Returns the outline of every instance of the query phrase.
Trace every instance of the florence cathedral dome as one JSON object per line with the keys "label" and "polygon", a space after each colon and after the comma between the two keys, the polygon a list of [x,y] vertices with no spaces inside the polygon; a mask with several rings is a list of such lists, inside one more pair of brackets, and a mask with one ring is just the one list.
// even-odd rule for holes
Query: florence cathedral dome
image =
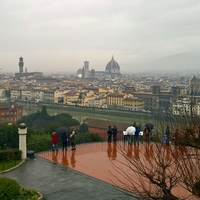
{"label": "florence cathedral dome", "polygon": [[105,70],[106,73],[120,73],[120,68],[119,64],[115,61],[113,55],[112,58],[107,64]]}

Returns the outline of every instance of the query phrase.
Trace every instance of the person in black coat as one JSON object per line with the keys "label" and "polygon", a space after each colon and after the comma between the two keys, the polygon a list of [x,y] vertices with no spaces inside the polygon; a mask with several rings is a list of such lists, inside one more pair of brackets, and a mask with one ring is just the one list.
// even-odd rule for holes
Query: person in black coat
{"label": "person in black coat", "polygon": [[63,146],[62,150],[63,152],[65,148],[66,152],[67,150],[68,136],[66,132],[64,132],[61,137],[62,138],[62,142]]}
{"label": "person in black coat", "polygon": [[114,144],[117,140],[117,127],[114,125],[112,129],[113,139]]}
{"label": "person in black coat", "polygon": [[107,135],[108,133],[108,141],[110,144],[112,135],[112,130],[111,126],[108,126]]}

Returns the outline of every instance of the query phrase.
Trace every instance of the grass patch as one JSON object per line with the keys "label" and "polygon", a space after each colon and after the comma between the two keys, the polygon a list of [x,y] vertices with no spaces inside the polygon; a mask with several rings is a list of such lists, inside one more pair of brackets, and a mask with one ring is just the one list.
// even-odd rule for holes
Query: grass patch
{"label": "grass patch", "polygon": [[10,169],[21,163],[21,160],[13,160],[11,161],[6,161],[0,162],[0,172]]}

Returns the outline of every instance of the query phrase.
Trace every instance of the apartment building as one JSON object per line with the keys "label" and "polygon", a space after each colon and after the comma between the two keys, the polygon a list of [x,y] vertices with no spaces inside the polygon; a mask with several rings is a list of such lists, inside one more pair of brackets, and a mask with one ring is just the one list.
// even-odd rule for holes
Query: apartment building
{"label": "apartment building", "polygon": [[65,93],[64,96],[64,104],[73,105],[77,105],[78,104],[80,100],[79,97],[79,93],[73,91],[71,92]]}
{"label": "apartment building", "polygon": [[56,103],[64,103],[64,94],[67,92],[65,90],[57,89],[59,90],[55,90],[54,96],[55,94],[54,101]]}
{"label": "apartment building", "polygon": [[152,86],[151,89],[151,91],[145,91],[135,92],[133,93],[135,97],[137,97],[143,100],[144,102],[144,108],[145,110],[156,111],[156,112],[161,111],[159,112],[166,111],[171,111],[172,109],[172,102],[176,101],[178,99],[183,95],[182,91],[180,87],[172,87],[171,90],[162,90],[161,91],[160,86]]}
{"label": "apartment building", "polygon": [[118,94],[114,93],[112,94],[108,94],[107,97],[107,104],[108,108],[115,109],[123,109],[123,103],[124,95],[122,94]]}
{"label": "apartment building", "polygon": [[25,89],[21,90],[21,98],[22,100],[31,101],[33,97],[32,90],[30,89]]}
{"label": "apartment building", "polygon": [[15,105],[9,106],[10,105],[6,102],[1,102],[0,105],[0,123],[9,123],[16,124],[16,123],[23,115],[23,108],[18,106],[16,107]]}
{"label": "apartment building", "polygon": [[187,115],[192,116],[190,115],[199,116],[200,114],[200,98],[196,97],[194,98],[187,97],[189,98],[180,99],[173,103],[172,106],[172,111],[173,115]]}
{"label": "apartment building", "polygon": [[86,91],[85,91],[83,96],[83,94],[81,95],[80,104],[82,106],[89,106],[89,101],[91,100],[95,100],[96,99],[95,92],[93,91],[87,91],[89,92]]}
{"label": "apartment building", "polygon": [[36,88],[32,89],[33,98],[31,99],[36,102],[43,102],[44,100],[44,91],[38,88],[39,89]]}
{"label": "apartment building", "polygon": [[11,101],[13,101],[21,99],[21,90],[17,89],[13,89],[9,92],[11,92],[11,97],[10,95]]}
{"label": "apartment building", "polygon": [[92,99],[88,101],[88,105],[89,107],[102,108],[107,108],[107,99],[105,98],[95,98],[97,99]]}
{"label": "apartment building", "polygon": [[135,98],[128,97],[124,99],[123,102],[123,108],[124,110],[135,111],[139,111],[144,110],[144,101],[140,99],[136,98]]}
{"label": "apartment building", "polygon": [[48,90],[43,90],[43,102],[46,103],[54,103],[55,101],[54,96],[55,98],[55,90],[53,89],[46,89]]}

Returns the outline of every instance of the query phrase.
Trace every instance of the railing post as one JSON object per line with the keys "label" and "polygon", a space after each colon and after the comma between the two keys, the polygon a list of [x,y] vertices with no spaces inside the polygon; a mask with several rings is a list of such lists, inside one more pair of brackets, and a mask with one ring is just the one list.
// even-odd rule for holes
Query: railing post
{"label": "railing post", "polygon": [[27,158],[27,146],[26,141],[27,129],[26,124],[22,123],[21,122],[19,129],[18,127],[19,141],[19,150],[23,151],[22,152],[22,157],[20,158],[24,159]]}

